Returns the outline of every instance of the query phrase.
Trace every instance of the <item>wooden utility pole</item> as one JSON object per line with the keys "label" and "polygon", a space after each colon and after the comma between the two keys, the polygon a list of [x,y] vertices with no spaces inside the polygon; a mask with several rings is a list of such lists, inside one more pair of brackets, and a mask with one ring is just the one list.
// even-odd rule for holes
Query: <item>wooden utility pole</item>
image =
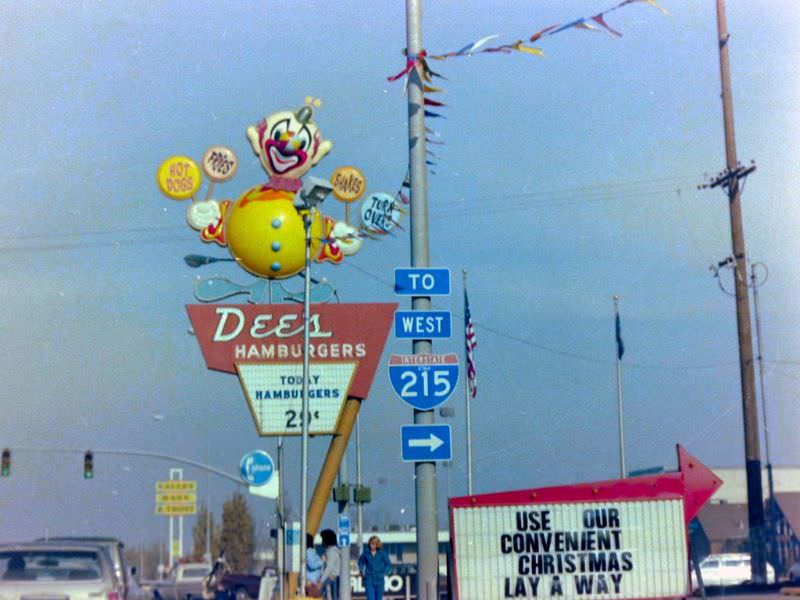
{"label": "wooden utility pole", "polygon": [[766,582],[764,530],[765,522],[762,486],[759,433],[749,305],[747,267],[740,197],[739,179],[754,169],[746,169],[737,162],[728,50],[729,34],[727,28],[724,0],[716,0],[721,82],[727,170],[711,186],[722,186],[727,192],[729,201],[733,257],[735,268],[734,278],[740,365],[740,375],[743,410],[750,543],[752,556],[752,575],[755,582]]}

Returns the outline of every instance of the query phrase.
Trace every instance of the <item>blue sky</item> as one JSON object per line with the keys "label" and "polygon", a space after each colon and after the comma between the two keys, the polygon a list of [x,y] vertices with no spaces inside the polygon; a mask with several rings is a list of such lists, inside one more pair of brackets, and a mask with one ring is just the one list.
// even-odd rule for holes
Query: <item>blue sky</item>
{"label": "blue sky", "polygon": [[[326,178],[339,165],[354,164],[365,172],[369,191],[397,191],[407,165],[406,108],[402,85],[385,79],[402,68],[405,30],[403,3],[358,1],[343,5],[319,1],[230,3],[0,2],[0,142],[5,150],[0,179],[7,215],[0,245],[3,406],[0,447],[126,448],[186,456],[233,473],[242,454],[257,447],[274,452],[275,440],[258,438],[236,377],[206,370],[185,312],[197,275],[249,279],[226,264],[192,271],[180,260],[188,253],[224,254],[203,244],[184,223],[184,205],[162,197],[155,184],[155,168],[172,153],[199,157],[213,143],[232,147],[243,163],[235,179],[217,188],[220,197],[233,197],[265,178],[245,139],[245,128],[274,111],[298,107],[309,94],[324,100],[315,120],[335,148],[311,174]],[[725,166],[714,2],[665,2],[669,17],[642,2],[607,16],[623,39],[573,29],[539,43],[547,57],[483,55],[432,64],[444,76],[444,119],[430,120],[446,145],[432,148],[441,157],[429,182],[431,264],[453,269],[455,294],[435,304],[461,316],[460,270],[467,269],[478,344],[479,396],[473,407],[475,491],[486,492],[607,478],[617,475],[613,309],[612,294],[621,295],[628,467],[675,466],[674,444],[681,443],[708,465],[735,466],[744,464],[734,302],[719,290],[707,267],[731,253],[728,212],[723,192],[695,189]],[[800,293],[796,153],[798,134],[796,4],[788,1],[728,3],[730,49],[739,159],[759,163],[743,194],[747,251],[770,269],[761,291],[770,444],[775,465],[797,465],[800,446],[795,431],[800,355],[795,297]],[[95,481],[82,480],[80,456],[18,452],[0,498],[0,539],[23,539],[50,533],[114,533],[133,545],[166,538],[166,523],[153,515],[153,481],[167,477],[168,463],[97,455]],[[425,46],[433,53],[451,51],[490,33],[509,43],[551,24],[597,13],[614,2],[464,2],[427,3],[423,10]],[[411,409],[394,396],[382,368],[362,412],[365,481],[374,488],[367,524],[414,523],[413,467],[400,462],[400,425],[412,422]],[[346,302],[393,301],[392,268],[409,264],[409,239],[401,233],[366,246],[341,266],[319,266]],[[439,496],[465,493],[464,405],[459,392],[451,400],[457,458],[452,468],[439,468]],[[299,441],[289,440],[287,486],[298,508]],[[235,487],[218,479],[209,494],[215,512]],[[317,471],[327,443],[318,437],[311,444],[312,474]],[[268,523],[273,503],[252,499],[260,523]],[[461,335],[434,346],[437,352],[461,351]],[[409,344],[391,339],[386,352],[409,353]],[[205,497],[205,475],[187,468]],[[343,207],[329,199],[325,210],[341,218]]]}

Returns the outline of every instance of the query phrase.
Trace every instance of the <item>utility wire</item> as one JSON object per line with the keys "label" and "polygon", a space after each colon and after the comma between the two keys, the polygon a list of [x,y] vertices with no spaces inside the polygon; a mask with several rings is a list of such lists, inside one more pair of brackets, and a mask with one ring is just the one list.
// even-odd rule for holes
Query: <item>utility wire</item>
{"label": "utility wire", "polygon": [[[488,332],[497,336],[529,347],[538,349],[556,355],[597,364],[614,365],[615,361],[598,358],[562,350],[533,341],[529,339],[507,333],[483,324],[473,319],[473,323],[476,328]],[[626,362],[626,367],[645,370],[706,370],[738,365],[738,360],[719,363],[698,365],[651,365]],[[393,284],[370,272],[356,265],[351,261],[341,263],[359,272],[390,289],[394,289]],[[456,311],[450,310],[453,316],[463,321],[465,317]],[[433,305],[435,309],[443,309],[443,306]]]}

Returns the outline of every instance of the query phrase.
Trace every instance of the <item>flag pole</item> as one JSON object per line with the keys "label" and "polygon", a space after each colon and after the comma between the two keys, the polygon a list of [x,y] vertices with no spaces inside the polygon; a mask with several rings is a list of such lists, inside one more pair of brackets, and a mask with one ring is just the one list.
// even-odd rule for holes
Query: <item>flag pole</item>
{"label": "flag pole", "polygon": [[615,315],[615,332],[617,352],[616,353],[616,371],[617,393],[618,428],[619,432],[619,456],[620,474],[621,478],[626,478],[626,471],[624,445],[623,397],[621,367],[621,359],[624,352],[624,347],[622,342],[620,320],[618,303],[620,298],[617,294],[613,296]]}
{"label": "flag pole", "polygon": [[[466,435],[467,457],[467,491],[468,495],[472,495],[473,486],[472,471],[472,442],[471,419],[471,398],[469,380],[468,374],[464,380],[464,387],[466,411]],[[470,341],[467,337],[467,331],[468,323],[466,320],[468,316],[465,309],[464,346],[465,354],[468,354]],[[462,269],[465,306],[466,310],[467,288],[467,269]],[[469,360],[468,356],[465,356],[465,363]]]}

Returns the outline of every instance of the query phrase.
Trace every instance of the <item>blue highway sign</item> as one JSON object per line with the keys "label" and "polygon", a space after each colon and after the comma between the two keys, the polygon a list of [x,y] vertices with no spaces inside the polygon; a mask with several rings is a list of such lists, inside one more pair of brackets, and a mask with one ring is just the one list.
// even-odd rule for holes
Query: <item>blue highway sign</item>
{"label": "blue highway sign", "polygon": [[399,295],[434,296],[445,296],[450,294],[450,270],[446,268],[395,268],[395,293]]}
{"label": "blue highway sign", "polygon": [[262,486],[267,484],[271,478],[275,470],[273,461],[269,454],[260,450],[255,450],[242,457],[240,464],[240,475],[244,481],[253,486]]}
{"label": "blue highway sign", "polygon": [[452,440],[450,424],[418,424],[401,426],[402,450],[402,461],[409,462],[446,461],[452,460]]}
{"label": "blue highway sign", "polygon": [[345,547],[350,545],[350,535],[351,531],[350,526],[350,519],[348,515],[343,513],[338,516],[338,532],[337,536],[338,546]]}
{"label": "blue highway sign", "polygon": [[389,373],[390,381],[395,392],[399,397],[414,408],[421,410],[429,410],[435,408],[448,400],[455,388],[459,377],[459,369],[458,356],[453,354],[428,354],[406,355],[391,354],[389,362]]}
{"label": "blue highway sign", "polygon": [[450,338],[452,329],[450,311],[396,311],[394,316],[395,336],[400,339],[431,339]]}

